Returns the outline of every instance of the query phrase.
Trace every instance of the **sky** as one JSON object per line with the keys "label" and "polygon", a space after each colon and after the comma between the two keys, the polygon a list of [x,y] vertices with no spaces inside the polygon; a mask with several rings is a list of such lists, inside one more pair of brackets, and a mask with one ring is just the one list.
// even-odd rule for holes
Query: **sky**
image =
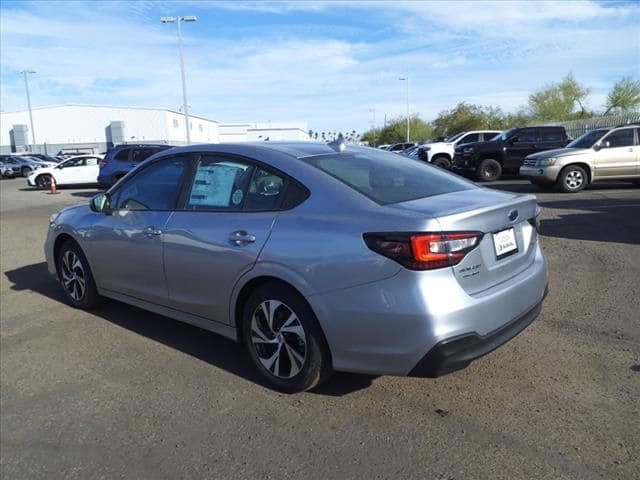
{"label": "sky", "polygon": [[223,122],[274,122],[303,121],[313,130],[363,131],[406,113],[407,84],[398,78],[409,78],[409,110],[427,120],[463,101],[514,110],[526,104],[529,94],[571,73],[592,91],[587,106],[600,110],[613,83],[625,75],[640,78],[640,2],[611,1],[517,2],[362,1],[220,2],[190,1],[28,2],[3,0],[0,7],[0,106],[4,112],[27,109],[22,69],[36,70],[29,77],[32,107],[70,103],[156,107],[179,110],[182,98],[176,24],[161,24],[161,15],[196,15],[197,22],[183,24],[188,101],[192,113]]}

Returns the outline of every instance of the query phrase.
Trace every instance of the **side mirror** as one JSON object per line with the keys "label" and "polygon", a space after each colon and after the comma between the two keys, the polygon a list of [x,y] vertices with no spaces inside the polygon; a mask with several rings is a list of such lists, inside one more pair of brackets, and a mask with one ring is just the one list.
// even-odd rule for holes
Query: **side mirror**
{"label": "side mirror", "polygon": [[110,200],[109,196],[105,193],[101,193],[91,198],[90,203],[90,209],[95,212],[100,213],[110,214],[111,210],[110,205]]}
{"label": "side mirror", "polygon": [[610,146],[610,142],[608,141],[603,141],[605,142],[598,143],[593,146],[594,151],[598,151],[603,148],[609,148]]}

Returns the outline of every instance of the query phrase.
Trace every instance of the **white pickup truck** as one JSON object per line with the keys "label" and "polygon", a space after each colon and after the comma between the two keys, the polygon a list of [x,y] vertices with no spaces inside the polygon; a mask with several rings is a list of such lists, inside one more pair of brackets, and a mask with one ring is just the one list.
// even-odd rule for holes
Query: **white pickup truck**
{"label": "white pickup truck", "polygon": [[450,169],[456,146],[459,145],[474,142],[482,142],[491,140],[494,137],[501,133],[501,131],[485,130],[477,131],[460,132],[445,139],[444,141],[425,144],[419,147],[418,159],[426,161],[442,168]]}

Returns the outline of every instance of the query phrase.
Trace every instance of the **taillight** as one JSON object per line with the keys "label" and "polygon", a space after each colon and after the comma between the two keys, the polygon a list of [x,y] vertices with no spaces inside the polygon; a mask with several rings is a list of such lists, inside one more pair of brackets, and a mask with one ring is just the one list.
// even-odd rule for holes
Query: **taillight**
{"label": "taillight", "polygon": [[105,160],[101,160],[99,164],[99,168],[102,169],[107,165],[107,162]]}
{"label": "taillight", "polygon": [[443,232],[439,233],[368,233],[363,235],[366,245],[372,250],[395,261],[412,270],[428,270],[452,266],[460,263],[465,256],[479,244],[483,234],[479,232]]}

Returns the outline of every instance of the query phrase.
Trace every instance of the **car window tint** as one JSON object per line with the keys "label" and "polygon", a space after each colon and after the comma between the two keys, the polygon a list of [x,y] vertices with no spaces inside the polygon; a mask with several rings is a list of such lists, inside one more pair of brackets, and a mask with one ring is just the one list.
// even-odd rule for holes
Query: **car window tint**
{"label": "car window tint", "polygon": [[489,141],[501,133],[497,131],[494,132],[486,132],[482,135],[484,135],[484,141]]}
{"label": "car window tint", "polygon": [[75,159],[71,159],[64,163],[64,168],[84,166],[87,159],[83,158],[77,158]]}
{"label": "car window tint", "polygon": [[615,131],[605,137],[603,141],[608,142],[611,148],[634,146],[634,133],[632,128],[627,128],[621,130]]}
{"label": "car window tint", "polygon": [[205,157],[199,160],[193,180],[185,204],[185,209],[190,210],[205,209],[238,209],[242,208],[253,171],[253,166],[243,163],[220,158]]}
{"label": "car window tint", "polygon": [[479,140],[479,134],[475,133],[473,134],[469,134],[462,137],[458,142],[458,144],[462,144],[474,142],[478,142]]}
{"label": "car window tint", "polygon": [[554,130],[542,130],[541,133],[540,138],[541,136],[541,141],[546,142],[552,142],[561,141],[565,138],[564,137],[561,132],[562,131]]}
{"label": "car window tint", "polygon": [[518,133],[516,142],[521,143],[532,143],[536,141],[537,139],[537,132],[534,130],[524,130]]}
{"label": "car window tint", "polygon": [[303,160],[334,177],[378,203],[383,204],[397,203],[437,195],[476,188],[471,183],[441,169],[424,163],[415,161],[403,156],[373,150],[367,151],[307,157]]}
{"label": "car window tint", "polygon": [[163,150],[164,149],[152,148],[144,148],[140,149],[133,149],[131,152],[131,162],[141,162],[145,160],[151,156]]}
{"label": "car window tint", "polygon": [[115,154],[114,159],[120,161],[128,161],[129,157],[130,149],[126,148],[121,150]]}
{"label": "car window tint", "polygon": [[111,204],[117,209],[142,210],[171,210],[174,206],[178,192],[181,179],[186,167],[187,160],[183,158],[170,158],[153,164],[145,168],[129,179],[113,194]]}
{"label": "car window tint", "polygon": [[244,210],[274,210],[278,208],[284,191],[284,179],[280,176],[262,169],[263,168],[256,168],[253,174],[246,197]]}

